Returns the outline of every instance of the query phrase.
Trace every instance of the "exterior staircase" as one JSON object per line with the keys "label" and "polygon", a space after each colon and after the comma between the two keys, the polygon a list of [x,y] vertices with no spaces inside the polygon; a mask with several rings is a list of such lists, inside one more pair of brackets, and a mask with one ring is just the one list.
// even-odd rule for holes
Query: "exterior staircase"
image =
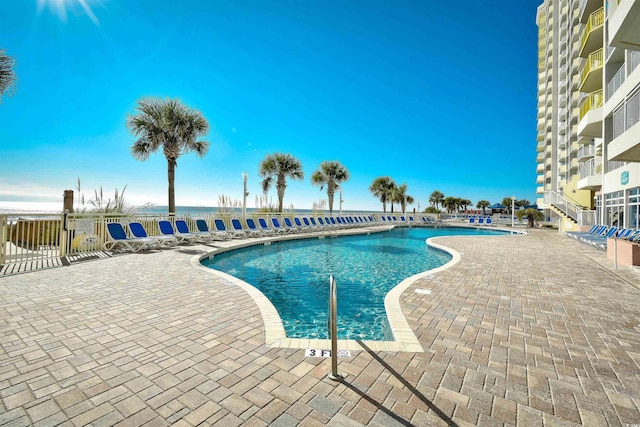
{"label": "exterior staircase", "polygon": [[591,226],[595,224],[595,211],[593,210],[584,209],[574,201],[571,200],[564,195],[548,189],[544,194],[544,201],[547,206],[561,217],[572,222],[573,223],[583,227]]}

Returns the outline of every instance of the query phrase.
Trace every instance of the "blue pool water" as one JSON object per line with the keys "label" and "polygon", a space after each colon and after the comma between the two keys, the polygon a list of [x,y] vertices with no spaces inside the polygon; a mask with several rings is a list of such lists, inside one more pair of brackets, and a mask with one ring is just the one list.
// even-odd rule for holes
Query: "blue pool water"
{"label": "blue pool water", "polygon": [[266,246],[259,245],[223,253],[202,261],[204,265],[239,278],[260,290],[273,304],[281,317],[287,336],[293,338],[328,338],[327,323],[329,275],[335,276],[338,292],[338,334],[340,339],[393,340],[384,306],[384,299],[387,293],[404,279],[415,274],[441,266],[452,258],[449,254],[427,247],[425,243],[426,238],[444,235],[474,235],[503,234],[496,231],[459,228],[397,228],[390,231],[368,235],[329,237],[277,242]]}

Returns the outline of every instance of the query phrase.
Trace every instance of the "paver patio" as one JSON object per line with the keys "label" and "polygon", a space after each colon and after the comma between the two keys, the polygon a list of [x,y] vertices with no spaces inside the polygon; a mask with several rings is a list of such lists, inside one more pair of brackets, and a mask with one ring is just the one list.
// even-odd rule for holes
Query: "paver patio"
{"label": "paver patio", "polygon": [[[0,278],[0,425],[241,425],[254,426],[333,425],[337,426],[520,425],[626,425],[640,422],[640,273],[627,268],[614,271],[605,254],[553,231],[533,230],[529,236],[443,237],[436,241],[462,253],[462,260],[450,269],[419,280],[402,294],[401,307],[425,351],[421,353],[397,353],[374,351],[363,344],[338,366],[346,381],[337,384],[325,377],[330,369],[330,359],[306,358],[303,350],[266,347],[260,310],[244,290],[191,265],[192,257],[212,249],[203,245],[117,256],[73,265]],[[430,290],[431,294],[415,293],[417,288]]]}

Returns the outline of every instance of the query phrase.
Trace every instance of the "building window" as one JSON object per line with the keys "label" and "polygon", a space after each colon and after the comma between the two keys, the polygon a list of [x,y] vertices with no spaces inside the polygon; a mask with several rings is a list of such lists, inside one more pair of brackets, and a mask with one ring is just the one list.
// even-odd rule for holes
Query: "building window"
{"label": "building window", "polygon": [[624,193],[625,192],[621,191],[610,193],[605,195],[605,220],[608,226],[615,226],[622,227],[624,224]]}
{"label": "building window", "polygon": [[629,191],[628,206],[629,228],[640,229],[640,188],[634,188]]}

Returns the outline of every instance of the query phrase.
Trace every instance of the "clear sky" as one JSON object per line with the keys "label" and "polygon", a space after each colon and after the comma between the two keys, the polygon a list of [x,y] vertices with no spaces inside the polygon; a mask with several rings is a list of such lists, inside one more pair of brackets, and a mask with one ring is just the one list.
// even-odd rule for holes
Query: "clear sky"
{"label": "clear sky", "polygon": [[288,152],[301,161],[305,174],[304,181],[289,181],[284,205],[307,209],[327,194],[310,184],[310,176],[324,160],[340,160],[352,174],[343,187],[344,209],[381,209],[381,203],[367,191],[377,176],[390,175],[397,184],[408,183],[408,192],[425,208],[431,192],[494,203],[512,195],[535,202],[537,53],[536,8],[542,0],[447,1],[307,0],[16,0],[3,2],[0,18],[0,46],[16,60],[17,87],[13,96],[4,96],[0,105],[0,207],[15,202],[52,202],[62,204],[63,189],[75,189],[79,177],[86,199],[101,186],[108,195],[125,186],[128,203],[167,205],[167,163],[161,151],[142,163],[129,154],[133,139],[124,125],[141,97],[176,98],[201,112],[210,124],[210,150],[203,159],[191,154],[179,157],[176,172],[176,204],[180,205],[217,206],[221,193],[239,201],[242,196],[242,172],[248,172],[249,208],[260,193],[259,163],[268,153]]}

